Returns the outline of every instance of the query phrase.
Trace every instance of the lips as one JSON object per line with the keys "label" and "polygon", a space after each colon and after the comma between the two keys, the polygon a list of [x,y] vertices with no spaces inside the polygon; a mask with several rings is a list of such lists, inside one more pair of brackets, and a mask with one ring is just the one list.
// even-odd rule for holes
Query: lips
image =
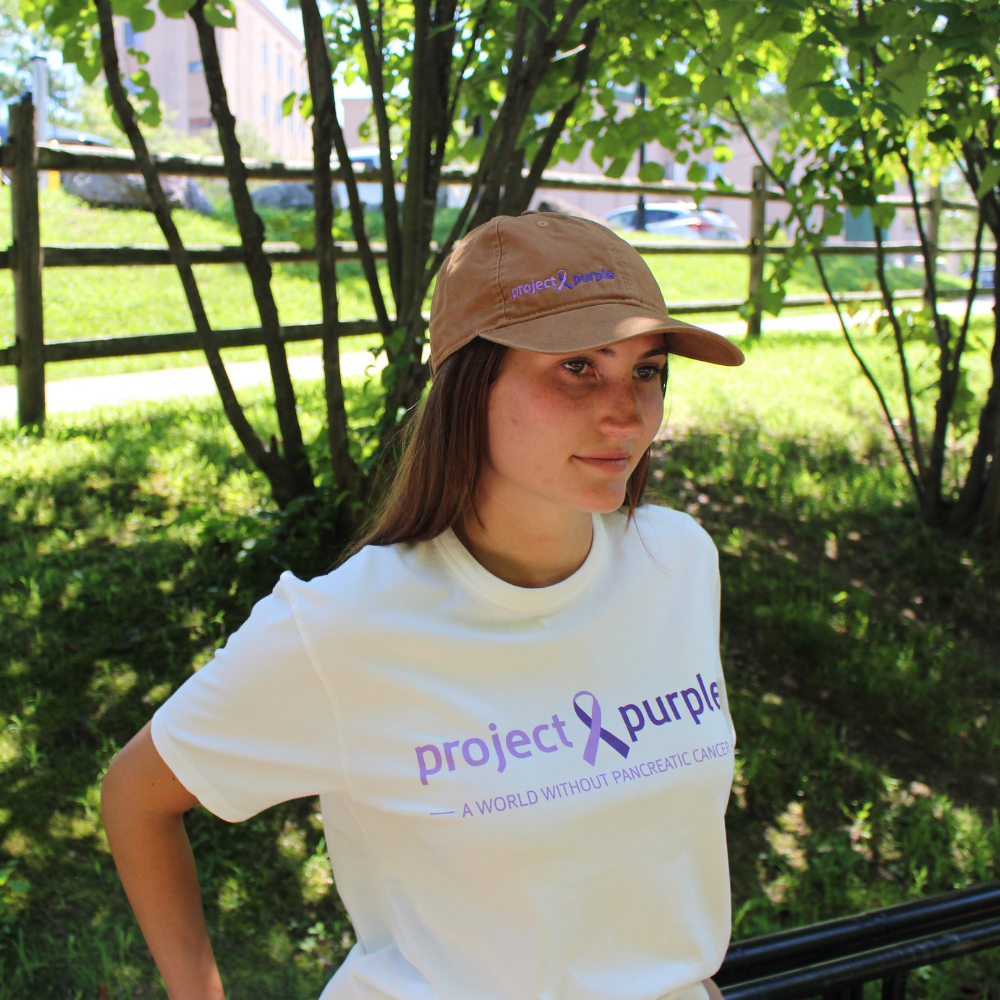
{"label": "lips", "polygon": [[619,473],[625,471],[627,468],[630,456],[617,454],[612,455],[582,456],[573,456],[576,460],[584,463],[594,468],[602,470],[609,473]]}

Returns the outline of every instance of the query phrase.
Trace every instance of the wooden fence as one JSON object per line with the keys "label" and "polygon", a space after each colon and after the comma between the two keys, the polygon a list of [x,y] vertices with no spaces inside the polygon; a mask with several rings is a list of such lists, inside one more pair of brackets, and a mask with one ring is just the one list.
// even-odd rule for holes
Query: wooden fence
{"label": "wooden fence", "polygon": [[[131,151],[39,145],[35,142],[33,105],[28,101],[9,105],[8,143],[0,146],[0,167],[10,175],[12,188],[12,245],[0,253],[0,268],[13,271],[15,342],[0,349],[0,366],[16,366],[19,426],[41,425],[45,416],[45,369],[46,363],[198,350],[194,332],[170,333],[45,342],[42,297],[42,268],[62,267],[171,265],[166,247],[41,245],[37,171],[48,170],[93,173],[137,173]],[[545,189],[688,197],[694,195],[751,200],[751,239],[746,245],[711,242],[684,244],[633,243],[643,255],[742,255],[750,257],[748,298],[752,298],[762,283],[766,255],[786,252],[787,247],[765,244],[765,209],[767,200],[782,200],[779,194],[767,189],[764,167],[756,166],[751,188],[719,189],[678,182],[645,183],[633,178],[617,179],[547,170],[539,187]],[[225,177],[222,157],[155,156],[158,171],[165,176]],[[310,161],[265,163],[248,161],[248,176],[254,180],[313,181]],[[748,299],[668,302],[671,314],[730,312],[740,309]],[[192,263],[241,263],[244,258],[241,246],[188,247]],[[259,328],[215,330],[219,347],[256,346],[264,342]],[[266,256],[273,262],[315,261],[315,252],[290,244],[265,243]],[[923,204],[929,209],[932,238],[936,237],[938,217],[943,209],[977,210],[976,202],[948,201],[938,196]],[[320,339],[320,324],[282,326],[283,337],[288,342]],[[820,248],[823,254],[874,254],[875,243],[858,243]],[[340,337],[377,332],[374,318],[341,323]],[[826,295],[788,295],[785,306],[829,305]],[[451,168],[442,173],[443,183],[468,184],[473,172]],[[923,253],[920,244],[883,243],[889,254]],[[839,302],[877,301],[878,293],[862,292],[836,295]],[[341,241],[336,246],[340,260],[357,260],[357,245]],[[932,245],[934,253],[972,252],[972,244]],[[355,171],[358,182],[381,183],[381,177],[374,171]],[[761,319],[759,312],[748,319],[748,335],[759,335]],[[882,203],[911,207],[905,196],[880,197]],[[920,299],[923,289],[895,292],[898,299]],[[385,245],[373,244],[375,257],[385,257]],[[966,293],[956,290],[942,294],[960,297]]]}

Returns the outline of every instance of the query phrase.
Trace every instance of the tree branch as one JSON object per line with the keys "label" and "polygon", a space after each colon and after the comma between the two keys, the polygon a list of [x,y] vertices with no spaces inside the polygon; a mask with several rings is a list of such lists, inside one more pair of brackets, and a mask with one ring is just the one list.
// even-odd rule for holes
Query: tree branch
{"label": "tree branch", "polygon": [[509,200],[512,216],[526,210],[541,180],[542,174],[549,164],[556,145],[579,98],[585,84],[593,45],[600,26],[600,18],[595,18],[586,24],[581,41],[582,48],[575,58],[570,84],[575,88],[572,96],[557,109],[533,160],[528,174],[520,183],[516,202]]}
{"label": "tree branch", "polygon": [[[338,488],[356,497],[360,485],[357,468],[350,454],[348,426],[339,352],[339,309],[335,244],[333,234],[335,216],[331,162],[332,146],[332,119],[335,114],[335,107],[331,64],[321,17],[316,0],[301,0],[301,6],[307,65],[312,102],[314,226],[322,317],[321,328],[328,443],[333,478]],[[345,535],[353,527],[350,504],[341,504],[343,526]]]}
{"label": "tree branch", "polygon": [[314,491],[312,474],[303,444],[294,389],[289,372],[277,308],[270,285],[271,267],[263,249],[265,231],[263,223],[254,210],[247,182],[247,173],[228,100],[213,26],[207,22],[204,12],[205,0],[198,0],[189,11],[197,33],[210,101],[210,110],[216,124],[235,216],[239,228],[245,263],[259,314],[274,392],[275,405],[285,456],[291,466],[296,496],[305,495]]}
{"label": "tree branch", "polygon": [[[922,498],[922,489],[919,477],[914,469],[883,390],[873,372],[868,366],[854,342],[830,284],[821,255],[813,248],[811,254],[826,294],[836,313],[841,330],[850,351],[876,394],[897,450],[918,501]],[[728,101],[741,130],[746,137],[759,161],[780,188],[796,219],[802,234],[809,234],[808,220],[789,186],[775,171],[764,155],[744,118],[732,98],[728,97]]]}
{"label": "tree branch", "polygon": [[368,70],[369,84],[372,94],[372,106],[376,124],[380,154],[380,172],[382,177],[383,207],[386,241],[387,263],[390,285],[396,308],[397,316],[403,307],[401,300],[401,270],[402,266],[399,212],[395,188],[395,180],[391,152],[390,131],[385,101],[382,52],[375,44],[367,0],[356,0],[356,6]]}
{"label": "tree branch", "polygon": [[[918,419],[916,413],[909,369],[900,322],[895,310],[893,295],[888,286],[885,268],[885,254],[882,230],[880,226],[873,226],[876,245],[876,274],[884,307],[893,331],[896,352],[899,360],[914,460],[922,483],[926,472]],[[860,137],[860,146],[863,160],[869,177],[874,178],[874,171],[863,128]],[[918,495],[923,506],[923,489]]]}
{"label": "tree branch", "polygon": [[276,501],[284,507],[295,495],[285,462],[276,451],[270,451],[250,424],[237,399],[212,332],[188,254],[174,222],[155,167],[122,82],[114,34],[113,15],[110,0],[94,0],[100,32],[100,45],[106,80],[112,103],[133,151],[153,206],[154,215],[166,240],[191,312],[196,334],[219,394],[223,409],[241,444],[252,461],[267,477]]}

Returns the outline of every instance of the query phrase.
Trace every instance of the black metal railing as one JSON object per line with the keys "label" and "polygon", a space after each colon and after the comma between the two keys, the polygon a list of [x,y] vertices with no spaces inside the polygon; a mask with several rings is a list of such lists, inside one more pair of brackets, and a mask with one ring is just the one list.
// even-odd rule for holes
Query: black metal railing
{"label": "black metal railing", "polygon": [[1000,945],[1000,882],[993,882],[912,902],[734,943],[715,979],[727,1000],[810,1000],[819,996],[827,1000],[860,1000],[865,983],[882,981],[882,1000],[905,1000],[907,981],[912,970]]}

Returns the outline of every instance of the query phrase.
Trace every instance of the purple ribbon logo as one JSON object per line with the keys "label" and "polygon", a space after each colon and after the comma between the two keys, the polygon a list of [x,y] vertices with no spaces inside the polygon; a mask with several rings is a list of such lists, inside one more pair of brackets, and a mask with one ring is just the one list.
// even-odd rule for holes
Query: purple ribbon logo
{"label": "purple ribbon logo", "polygon": [[568,274],[565,269],[561,269],[557,272],[557,276],[559,283],[555,290],[562,290],[563,288],[572,289],[573,286],[568,282]]}
{"label": "purple ribbon logo", "polygon": [[[599,742],[602,738],[606,742],[622,756],[627,758],[630,747],[612,733],[601,727],[601,711],[599,703],[595,695],[588,691],[580,691],[574,696],[573,703],[576,715],[590,730],[583,756],[584,760],[593,766],[595,765]],[[592,699],[591,714],[589,714],[576,703],[581,696],[588,696]]]}

